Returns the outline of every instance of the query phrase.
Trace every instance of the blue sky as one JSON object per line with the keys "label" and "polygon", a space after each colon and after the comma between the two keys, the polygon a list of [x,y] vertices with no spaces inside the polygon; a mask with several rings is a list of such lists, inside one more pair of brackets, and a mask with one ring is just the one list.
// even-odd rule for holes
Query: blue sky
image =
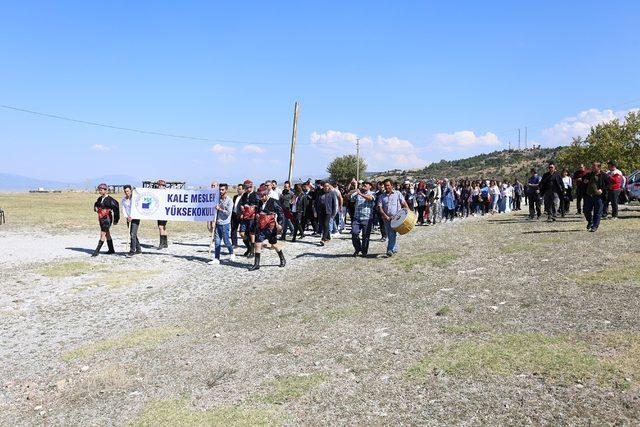
{"label": "blue sky", "polygon": [[111,174],[205,182],[213,178],[233,182],[246,178],[286,177],[294,100],[301,101],[296,177],[321,176],[332,157],[354,151],[354,138],[362,137],[362,153],[372,170],[415,167],[444,158],[453,159],[517,144],[517,128],[529,127],[529,142],[552,146],[569,143],[572,136],[586,132],[591,124],[618,116],[640,105],[640,37],[637,31],[640,1],[496,2],[257,2],[23,2],[4,3],[0,21],[0,104],[101,123],[174,134],[257,143],[241,144],[175,139],[83,125],[0,108],[0,172],[69,181]]}

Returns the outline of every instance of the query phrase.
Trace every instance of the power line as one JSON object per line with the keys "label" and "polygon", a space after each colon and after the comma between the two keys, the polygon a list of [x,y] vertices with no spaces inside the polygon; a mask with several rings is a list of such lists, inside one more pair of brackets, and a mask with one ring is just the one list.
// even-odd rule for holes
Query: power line
{"label": "power line", "polygon": [[77,119],[59,115],[40,112],[6,105],[0,105],[0,107],[7,109],[55,119],[88,125],[124,131],[157,136],[207,142],[213,142],[233,144],[268,145],[288,145],[288,143],[277,143],[244,141],[223,139],[198,137],[145,130],[113,125],[97,122]]}

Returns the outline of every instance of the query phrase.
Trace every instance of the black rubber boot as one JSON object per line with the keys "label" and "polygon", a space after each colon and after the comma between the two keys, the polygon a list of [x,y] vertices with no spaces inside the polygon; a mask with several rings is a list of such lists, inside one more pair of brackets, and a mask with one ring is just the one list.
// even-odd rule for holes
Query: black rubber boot
{"label": "black rubber boot", "polygon": [[249,252],[247,255],[248,258],[251,258],[255,256],[256,255],[255,250],[255,243],[249,242]]}
{"label": "black rubber boot", "polygon": [[244,237],[243,242],[245,244],[246,250],[243,254],[243,256],[247,257],[251,251],[250,240]]}
{"label": "black rubber boot", "polygon": [[112,239],[108,239],[107,242],[108,247],[108,251],[107,254],[115,254],[114,246],[113,243]]}
{"label": "black rubber boot", "polygon": [[281,251],[278,251],[277,253],[280,259],[280,262],[279,267],[285,267],[286,265],[286,260],[284,256],[282,249]]}
{"label": "black rubber boot", "polygon": [[94,257],[98,256],[100,250],[104,243],[104,241],[100,240],[96,248],[92,254],[91,256]]}
{"label": "black rubber boot", "polygon": [[159,240],[159,246],[158,244],[157,250],[159,250],[163,249],[163,237],[161,234]]}
{"label": "black rubber boot", "polygon": [[164,243],[164,248],[168,248],[168,237],[166,234],[164,237],[163,235]]}
{"label": "black rubber boot", "polygon": [[256,253],[254,258],[254,262],[253,266],[249,267],[248,270],[249,271],[254,271],[260,269],[260,258],[261,254],[260,253]]}

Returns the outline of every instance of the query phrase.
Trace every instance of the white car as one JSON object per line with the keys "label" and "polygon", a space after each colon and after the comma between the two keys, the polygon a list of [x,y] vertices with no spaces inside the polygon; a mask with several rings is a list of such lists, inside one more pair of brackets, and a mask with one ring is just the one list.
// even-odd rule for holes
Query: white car
{"label": "white car", "polygon": [[640,170],[636,170],[627,177],[627,181],[626,188],[629,200],[640,200]]}

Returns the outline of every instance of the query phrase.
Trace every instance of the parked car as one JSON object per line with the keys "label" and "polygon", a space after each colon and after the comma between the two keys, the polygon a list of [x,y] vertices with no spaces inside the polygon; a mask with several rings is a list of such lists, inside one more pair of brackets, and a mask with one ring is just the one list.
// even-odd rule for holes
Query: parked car
{"label": "parked car", "polygon": [[628,175],[627,180],[626,189],[629,201],[634,200],[640,200],[640,170],[637,170]]}

